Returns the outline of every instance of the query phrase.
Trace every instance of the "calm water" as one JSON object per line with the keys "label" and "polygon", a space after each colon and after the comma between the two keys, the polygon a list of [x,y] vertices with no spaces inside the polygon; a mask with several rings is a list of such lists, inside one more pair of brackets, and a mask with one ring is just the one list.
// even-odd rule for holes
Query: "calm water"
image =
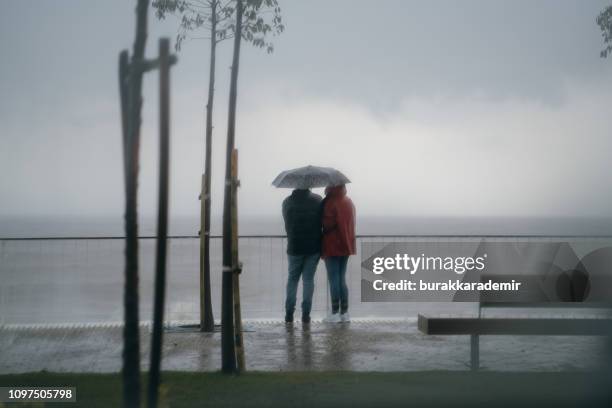
{"label": "calm water", "polygon": [[[70,240],[0,241],[0,322],[7,324],[16,323],[112,322],[122,321],[123,240]],[[612,222],[608,219],[528,219],[490,218],[470,219],[448,218],[366,218],[358,220],[358,234],[488,234],[603,235],[612,233]],[[284,290],[287,264],[284,238],[242,238],[240,242],[240,255],[245,267],[240,281],[244,318],[281,318],[283,314]],[[199,271],[198,260],[198,239],[171,239],[169,245],[169,254],[166,316],[170,320],[196,320],[198,316]],[[0,219],[0,237],[39,237],[122,236],[121,218],[61,219],[8,219]],[[417,312],[470,313],[476,309],[472,304],[445,303],[360,303],[359,255],[351,258],[348,277],[351,313],[356,317],[415,317]],[[140,243],[140,301],[141,320],[150,320],[152,312],[154,253],[154,240],[146,239]],[[279,218],[243,218],[240,225],[240,234],[283,234],[283,228]],[[216,318],[220,318],[220,239],[213,239],[211,248],[212,262],[213,306]],[[317,271],[313,315],[319,318],[326,313],[328,306],[325,271],[321,262]],[[197,219],[174,218],[170,232],[175,235],[197,235]],[[153,220],[144,218],[141,224],[141,235],[153,235],[155,230]]]}

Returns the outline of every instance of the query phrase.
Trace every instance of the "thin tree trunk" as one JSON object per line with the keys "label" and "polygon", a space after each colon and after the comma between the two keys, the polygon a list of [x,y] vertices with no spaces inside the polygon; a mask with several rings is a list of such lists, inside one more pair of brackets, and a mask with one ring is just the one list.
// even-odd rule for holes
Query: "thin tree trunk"
{"label": "thin tree trunk", "polygon": [[125,407],[140,407],[140,364],[138,294],[138,248],[137,199],[141,113],[142,101],[142,70],[147,33],[147,13],[149,4],[149,0],[138,0],[136,11],[137,17],[136,33],[129,73],[128,95],[127,102],[128,111],[126,151],[126,184],[125,229],[126,237],[125,262],[124,317],[124,343],[122,372],[123,376],[123,403]]}
{"label": "thin tree trunk", "polygon": [[170,42],[168,38],[162,38],[159,43],[159,165],[158,213],[157,226],[154,297],[153,331],[151,342],[150,363],[148,387],[148,402],[150,408],[156,408],[158,404],[158,389],[160,381],[160,376],[163,336],[163,326],[166,280],[167,239],[168,215],[169,166],[170,144],[169,138],[170,128]]}
{"label": "thin tree trunk", "polygon": [[217,0],[212,0],[211,5],[211,32],[210,55],[208,98],[206,109],[205,161],[204,184],[202,200],[204,200],[204,224],[200,230],[204,235],[204,252],[201,256],[203,275],[204,304],[202,308],[205,316],[201,316],[201,331],[210,332],[214,331],[214,318],[212,309],[211,292],[210,267],[210,236],[211,204],[211,153],[212,147],[214,89],[215,83],[216,55],[216,50]]}
{"label": "thin tree trunk", "polygon": [[231,205],[232,183],[231,164],[235,141],[235,127],[237,92],[237,86],[242,26],[243,4],[242,0],[237,0],[236,17],[236,26],[234,36],[233,63],[232,61],[228,116],[228,126],[226,156],[223,222],[223,259],[222,294],[222,372],[227,373],[236,373],[236,357],[233,314],[233,277],[234,273],[232,262],[232,228]]}

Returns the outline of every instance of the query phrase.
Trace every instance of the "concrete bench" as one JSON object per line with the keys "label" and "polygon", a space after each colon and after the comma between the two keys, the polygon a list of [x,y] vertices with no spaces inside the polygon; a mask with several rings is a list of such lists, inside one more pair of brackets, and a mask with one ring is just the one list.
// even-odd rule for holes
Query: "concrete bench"
{"label": "concrete bench", "polygon": [[[470,368],[476,371],[479,367],[479,336],[484,335],[547,335],[551,336],[560,335],[599,336],[612,335],[612,319],[608,317],[596,318],[540,318],[468,317],[430,317],[418,314],[418,329],[423,333],[429,335],[470,335]],[[509,305],[504,304],[502,305],[488,305],[488,307],[520,307],[524,308],[529,306],[522,304]],[[548,307],[558,307],[558,303]],[[568,306],[576,306],[574,303]]]}

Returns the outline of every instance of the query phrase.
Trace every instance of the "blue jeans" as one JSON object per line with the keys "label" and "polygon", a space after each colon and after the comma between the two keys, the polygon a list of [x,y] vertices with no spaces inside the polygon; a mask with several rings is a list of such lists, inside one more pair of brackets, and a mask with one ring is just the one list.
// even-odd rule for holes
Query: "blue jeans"
{"label": "blue jeans", "polygon": [[293,315],[295,308],[297,290],[300,278],[302,277],[303,288],[302,315],[309,316],[312,308],[312,300],[314,289],[314,277],[320,256],[320,253],[309,255],[288,255],[288,278],[286,290],[286,296],[285,309],[287,315]]}
{"label": "blue jeans", "polygon": [[349,256],[333,256],[325,258],[325,262],[327,270],[327,274],[329,283],[332,307],[332,313],[335,314],[340,310],[341,313],[346,313],[348,310],[348,288],[346,282],[346,273],[348,260]]}

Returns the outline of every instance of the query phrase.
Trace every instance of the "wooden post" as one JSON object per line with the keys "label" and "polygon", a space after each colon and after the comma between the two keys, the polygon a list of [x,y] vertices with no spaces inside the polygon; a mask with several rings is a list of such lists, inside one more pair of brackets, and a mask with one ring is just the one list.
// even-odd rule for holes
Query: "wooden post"
{"label": "wooden post", "polygon": [[150,366],[148,388],[148,404],[150,408],[156,408],[158,404],[158,389],[160,381],[160,373],[163,333],[163,324],[166,278],[168,207],[169,175],[169,106],[170,80],[169,76],[170,64],[170,42],[168,38],[162,38],[159,43],[159,163],[158,215],[157,224],[156,257],[153,326],[151,345]]}
{"label": "wooden post", "polygon": [[231,169],[232,177],[231,207],[232,229],[232,268],[234,276],[233,282],[234,315],[235,337],[235,344],[238,373],[245,371],[245,360],[243,342],[240,295],[239,278],[242,268],[239,258],[238,233],[237,190],[239,186],[238,171],[238,152],[236,148],[232,152],[232,165]]}
{"label": "wooden post", "polygon": [[129,66],[129,54],[127,50],[123,50],[120,54],[119,61],[119,83],[120,105],[121,115],[122,137],[124,172],[124,180],[126,187],[128,183],[127,179],[129,170],[129,160],[128,153],[129,155],[128,136],[128,118],[129,114],[128,103]]}
{"label": "wooden post", "polygon": [[200,280],[199,278],[200,294],[200,331],[205,331],[206,324],[205,319],[207,310],[206,307],[205,273],[205,254],[207,249],[206,246],[206,236],[207,232],[205,228],[206,220],[205,202],[207,193],[206,188],[206,174],[203,174],[201,183],[200,206],[200,226],[199,239],[200,243],[199,264]]}

